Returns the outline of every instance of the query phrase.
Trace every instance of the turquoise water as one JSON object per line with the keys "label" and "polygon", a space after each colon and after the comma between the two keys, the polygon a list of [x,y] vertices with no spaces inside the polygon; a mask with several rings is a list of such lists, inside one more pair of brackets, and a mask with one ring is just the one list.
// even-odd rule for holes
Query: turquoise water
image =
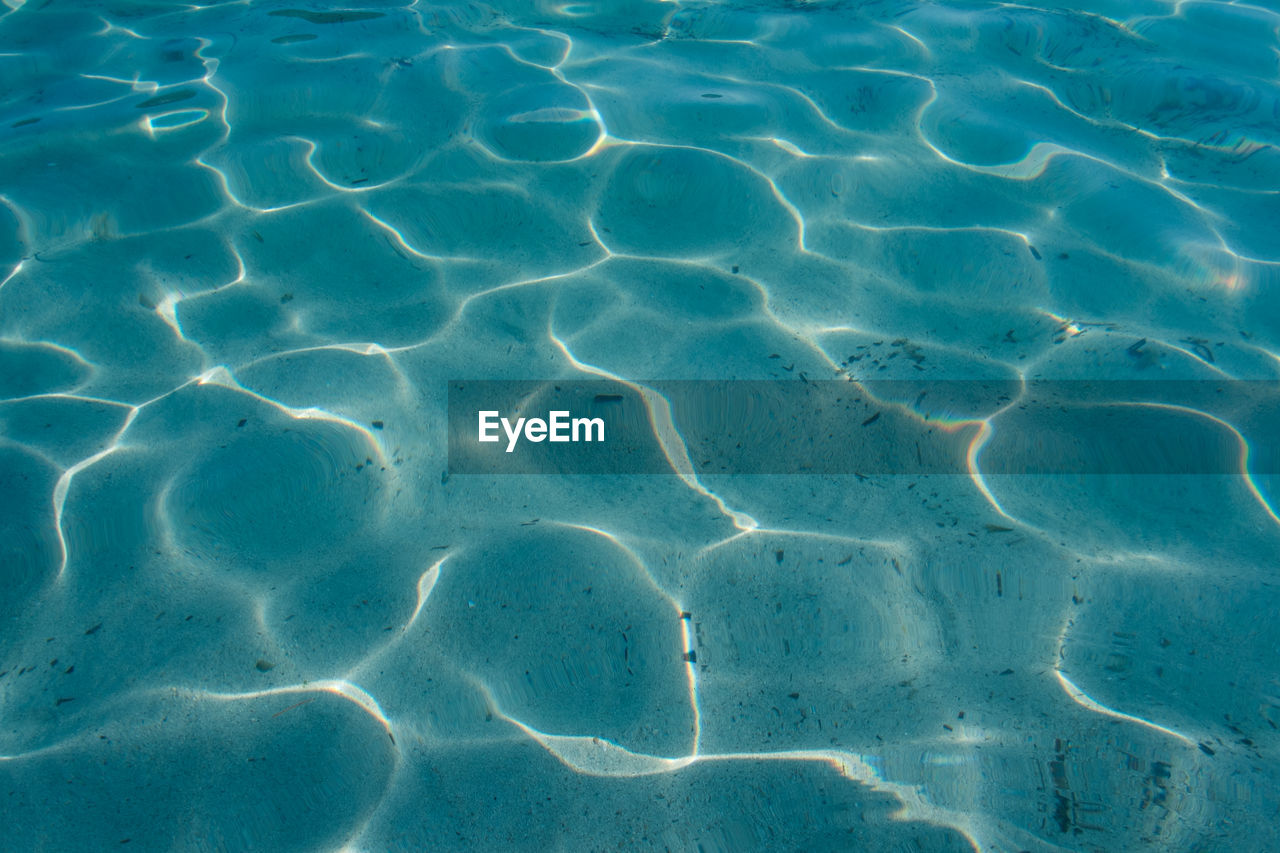
{"label": "turquoise water", "polygon": [[[345,9],[291,1],[190,4],[3,0],[0,34],[0,815],[4,851],[85,850],[1259,851],[1280,848],[1280,654],[1277,491],[1274,415],[1171,390],[1126,400],[1173,431],[1193,423],[1228,462],[1211,473],[994,474],[1006,448],[1042,447],[1019,390],[1027,380],[1257,381],[1265,398],[1280,375],[1280,16],[1270,3],[1100,1],[1047,8],[1005,3],[365,3]],[[725,475],[699,467],[655,383],[666,380],[985,380],[1015,389],[1001,401],[928,422],[960,443],[961,473],[778,472],[791,450],[757,446],[756,468]],[[642,405],[670,474],[473,474],[451,465],[446,434],[448,383],[456,380],[608,381]],[[822,421],[837,441],[897,422],[861,412]]]}

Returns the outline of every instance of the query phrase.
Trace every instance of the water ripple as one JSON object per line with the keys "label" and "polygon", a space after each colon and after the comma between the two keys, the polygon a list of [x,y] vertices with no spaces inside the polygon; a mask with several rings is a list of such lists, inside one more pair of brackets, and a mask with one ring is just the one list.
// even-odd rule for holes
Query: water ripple
{"label": "water ripple", "polygon": [[[636,848],[706,850],[1242,850],[1276,846],[1280,692],[1269,673],[1279,482],[1266,468],[1277,426],[1261,414],[1168,395],[1110,401],[1106,414],[1193,432],[1222,459],[1217,476],[1004,476],[1001,468],[1048,417],[1023,397],[1034,379],[1275,381],[1280,372],[1278,13],[1264,4],[1103,0],[1052,7],[1005,3],[371,2],[326,11],[283,2],[87,6],[7,0],[0,10],[0,508],[0,772],[12,793],[0,811],[15,849],[439,850]],[[968,467],[956,477],[726,477],[700,474],[671,405],[651,380],[920,378],[1006,382],[1008,399],[950,413]],[[447,380],[477,377],[614,380],[638,394],[671,477],[448,477],[444,430]],[[1129,432],[1126,457],[1160,453],[1161,437]]]}

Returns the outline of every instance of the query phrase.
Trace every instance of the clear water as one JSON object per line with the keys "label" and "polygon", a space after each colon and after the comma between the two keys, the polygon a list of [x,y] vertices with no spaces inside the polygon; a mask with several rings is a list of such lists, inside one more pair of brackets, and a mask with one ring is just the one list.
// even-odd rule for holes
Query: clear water
{"label": "clear water", "polygon": [[[1214,476],[447,476],[445,388],[454,379],[838,379],[848,376],[921,379],[1275,380],[1280,372],[1280,121],[1276,11],[1269,2],[916,3],[359,3],[346,10],[298,1],[191,4],[6,0],[0,20],[0,844],[6,850],[857,850],[1270,850],[1280,845],[1276,478],[1252,467]],[[1247,410],[1189,417],[1259,454],[1278,425]],[[1017,429],[991,412],[980,419],[1000,436]]]}

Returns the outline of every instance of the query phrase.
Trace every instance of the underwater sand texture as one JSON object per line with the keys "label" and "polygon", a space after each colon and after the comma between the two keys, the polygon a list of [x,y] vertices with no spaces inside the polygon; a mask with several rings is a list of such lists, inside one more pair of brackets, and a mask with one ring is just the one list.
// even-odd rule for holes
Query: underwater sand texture
{"label": "underwater sand texture", "polygon": [[[309,4],[3,1],[0,25],[0,816],[7,851],[125,850],[1236,851],[1280,848],[1280,638],[1278,478],[1247,468],[1219,476],[989,476],[980,469],[1027,420],[1016,405],[972,416],[993,440],[967,476],[446,476],[445,391],[450,379],[618,380],[981,379],[1280,379],[1280,15],[1271,2],[867,3],[530,2]],[[1275,441],[1277,424],[1245,414],[1196,422],[1245,451]]]}

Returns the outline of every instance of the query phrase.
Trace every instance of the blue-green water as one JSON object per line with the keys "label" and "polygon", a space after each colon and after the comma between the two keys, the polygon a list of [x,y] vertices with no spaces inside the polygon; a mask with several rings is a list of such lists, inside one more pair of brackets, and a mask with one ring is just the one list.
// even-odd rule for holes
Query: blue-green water
{"label": "blue-green water", "polygon": [[[1028,430],[1016,396],[942,426],[974,437],[964,474],[732,474],[699,473],[651,380],[1275,380],[1280,377],[1280,15],[1266,3],[1100,1],[1072,8],[993,3],[363,3],[346,9],[291,1],[206,4],[3,0],[0,38],[0,849],[16,851],[762,850],[1261,851],[1280,847],[1280,648],[1276,477],[1251,465],[1275,438],[1275,420],[1177,398],[1129,402],[1197,423],[1241,461],[1218,475],[984,475],[981,451]],[[645,402],[670,475],[450,476],[445,424],[448,382],[463,379],[612,380]],[[891,421],[857,416],[849,434]]]}

